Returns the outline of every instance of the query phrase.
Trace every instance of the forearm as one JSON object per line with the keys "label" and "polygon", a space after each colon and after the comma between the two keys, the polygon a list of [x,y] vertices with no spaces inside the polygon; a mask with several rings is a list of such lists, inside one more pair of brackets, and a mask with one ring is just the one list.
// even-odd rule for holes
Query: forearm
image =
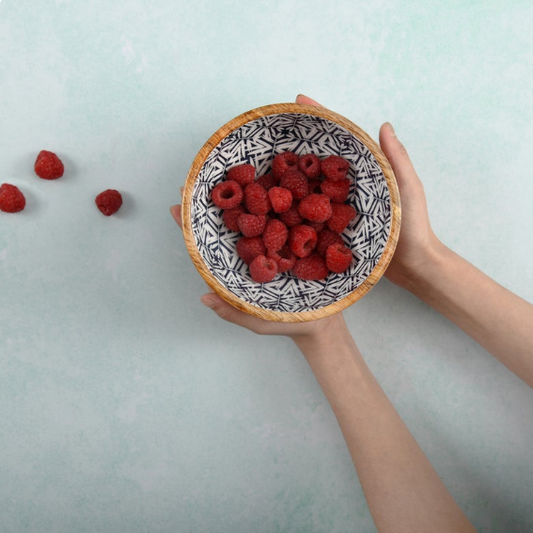
{"label": "forearm", "polygon": [[424,268],[406,284],[406,288],[457,325],[529,385],[533,388],[533,306],[500,285],[439,242],[432,250]]}
{"label": "forearm", "polygon": [[475,531],[449,493],[368,368],[343,321],[334,323],[334,330],[315,342],[305,339],[295,341],[305,356],[336,416],[355,466],[376,526],[380,532],[450,532]]}

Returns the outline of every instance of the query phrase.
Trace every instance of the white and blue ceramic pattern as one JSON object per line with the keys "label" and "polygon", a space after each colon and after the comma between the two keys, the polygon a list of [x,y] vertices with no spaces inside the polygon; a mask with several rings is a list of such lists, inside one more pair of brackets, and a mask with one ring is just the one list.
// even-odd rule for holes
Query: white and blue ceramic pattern
{"label": "white and blue ceramic pattern", "polygon": [[[191,224],[197,247],[207,267],[216,279],[230,291],[245,302],[267,310],[290,313],[317,310],[340,300],[359,287],[370,274],[379,261],[389,237],[392,215],[390,195],[385,177],[377,161],[365,145],[351,133],[335,123],[316,116],[304,114],[284,113],[262,117],[247,123],[226,136],[211,152],[202,167],[195,183],[191,205]],[[324,281],[307,281],[299,279],[289,273],[281,274],[269,283],[259,284],[250,279],[247,265],[238,257],[234,247],[241,234],[226,229],[221,211],[211,200],[211,192],[214,186],[224,180],[228,169],[238,164],[249,163],[256,167],[258,177],[270,171],[272,160],[276,153],[290,151],[300,154],[313,153],[322,158],[332,154],[344,157],[350,164],[349,177],[352,183],[348,200],[355,208],[358,214],[343,234],[343,239],[353,252],[354,260],[351,267],[343,274],[330,273]]]}

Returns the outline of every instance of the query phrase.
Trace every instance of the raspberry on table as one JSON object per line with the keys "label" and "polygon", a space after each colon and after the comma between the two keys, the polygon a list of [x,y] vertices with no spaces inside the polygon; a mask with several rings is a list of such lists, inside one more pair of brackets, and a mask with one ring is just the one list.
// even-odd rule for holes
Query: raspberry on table
{"label": "raspberry on table", "polygon": [[349,170],[349,162],[345,159],[339,156],[332,155],[321,161],[321,170],[327,180],[334,181],[338,181],[346,178]]}
{"label": "raspberry on table", "polygon": [[266,254],[267,251],[265,246],[261,237],[242,237],[237,241],[236,248],[237,253],[242,260],[248,265],[250,264],[255,257]]}
{"label": "raspberry on table", "polygon": [[323,194],[324,194],[330,198],[332,202],[337,203],[342,203],[346,201],[348,197],[350,188],[350,180],[347,178],[336,181],[325,180],[321,183],[320,188]]}
{"label": "raspberry on table", "polygon": [[244,190],[244,204],[249,213],[257,215],[266,215],[272,208],[268,193],[264,187],[257,183],[250,183]]}
{"label": "raspberry on table", "polygon": [[295,153],[287,151],[276,155],[273,160],[272,167],[272,173],[276,179],[280,180],[286,172],[291,169],[298,169],[299,157]]}
{"label": "raspberry on table", "polygon": [[25,207],[26,203],[25,197],[18,187],[5,183],[0,186],[0,211],[11,213],[21,212]]}
{"label": "raspberry on table", "polygon": [[278,265],[278,273],[282,273],[291,270],[294,266],[296,262],[297,258],[295,254],[291,251],[289,246],[286,243],[281,249],[276,251],[270,250],[267,251],[267,257],[274,259]]}
{"label": "raspberry on table", "polygon": [[254,237],[258,236],[262,234],[265,228],[267,219],[266,215],[256,215],[244,213],[238,217],[237,222],[239,228],[245,237]]}
{"label": "raspberry on table", "polygon": [[293,226],[289,231],[289,237],[288,241],[290,249],[297,257],[301,258],[309,256],[314,249],[317,243],[317,235],[314,229],[305,225]]}
{"label": "raspberry on table", "polygon": [[324,258],[318,254],[314,253],[307,257],[297,260],[292,272],[299,278],[305,280],[322,280],[330,273],[326,265]]}
{"label": "raspberry on table", "polygon": [[289,231],[285,224],[281,221],[276,219],[272,219],[267,222],[266,227],[263,233],[263,241],[267,249],[267,250],[278,251],[284,246],[288,239]]}
{"label": "raspberry on table", "polygon": [[259,255],[253,259],[249,266],[250,273],[252,280],[258,283],[263,283],[271,281],[274,279],[277,273],[277,264],[275,260],[267,257],[263,255]]}
{"label": "raspberry on table", "polygon": [[290,209],[284,212],[279,213],[279,219],[288,227],[292,227],[301,224],[304,218],[299,214],[298,207],[298,202],[294,201]]}
{"label": "raspberry on table", "polygon": [[112,189],[107,190],[102,192],[95,198],[95,202],[99,210],[106,216],[110,216],[118,211],[122,204],[122,197],[120,192],[116,190]]}
{"label": "raspberry on table", "polygon": [[237,205],[236,207],[228,209],[223,210],[222,216],[225,224],[228,229],[232,231],[240,231],[237,220],[240,215],[246,212],[244,207],[241,205]]}
{"label": "raspberry on table", "polygon": [[332,210],[330,198],[323,194],[310,194],[301,200],[298,208],[300,215],[305,219],[316,222],[324,222],[330,218],[332,214]]}
{"label": "raspberry on table", "polygon": [[34,170],[37,176],[43,179],[50,180],[54,180],[63,176],[64,172],[64,165],[58,156],[53,152],[42,150],[37,157],[34,166]]}
{"label": "raspberry on table", "polygon": [[268,191],[272,188],[277,186],[279,182],[279,180],[274,177],[273,174],[266,174],[256,179],[256,183],[257,183],[263,187]]}
{"label": "raspberry on table", "polygon": [[341,235],[333,231],[326,227],[324,229],[317,233],[317,241],[316,250],[320,255],[325,256],[327,251],[328,247],[333,244],[345,245]]}
{"label": "raspberry on table", "polygon": [[319,158],[314,154],[307,154],[300,157],[298,162],[298,166],[301,172],[303,172],[307,179],[312,180],[319,178],[321,171],[321,162]]}
{"label": "raspberry on table", "polygon": [[269,198],[271,202],[272,207],[275,213],[282,213],[288,211],[291,207],[293,200],[292,193],[288,189],[276,186],[271,188],[268,192]]}
{"label": "raspberry on table", "polygon": [[327,222],[327,226],[333,231],[338,233],[342,233],[353,219],[356,217],[356,213],[355,209],[351,206],[346,204],[332,204],[332,214],[330,218]]}
{"label": "raspberry on table", "polygon": [[294,199],[299,200],[308,195],[308,182],[306,177],[301,171],[297,170],[289,170],[284,173],[280,180],[279,186],[290,190],[292,194]]}
{"label": "raspberry on table", "polygon": [[352,263],[352,254],[351,250],[342,244],[336,243],[337,244],[332,244],[327,248],[325,257],[327,268],[331,271],[337,273],[345,272]]}
{"label": "raspberry on table", "polygon": [[230,209],[235,207],[242,202],[244,194],[240,185],[235,180],[228,180],[220,183],[215,186],[212,192],[212,200],[217,206],[223,209]]}
{"label": "raspberry on table", "polygon": [[255,182],[255,167],[249,164],[242,164],[233,167],[228,170],[227,176],[227,180],[231,180],[236,181],[243,189],[247,184]]}

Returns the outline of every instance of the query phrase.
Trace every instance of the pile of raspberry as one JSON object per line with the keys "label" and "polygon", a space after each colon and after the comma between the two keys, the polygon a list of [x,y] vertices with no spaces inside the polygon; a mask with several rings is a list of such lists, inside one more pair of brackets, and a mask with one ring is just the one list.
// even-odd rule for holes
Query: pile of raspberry
{"label": "pile of raspberry", "polygon": [[302,280],[323,280],[330,272],[341,273],[347,270],[353,259],[351,250],[345,245],[341,234],[356,216],[356,209],[346,203],[350,189],[349,164],[343,157],[332,155],[322,160],[314,154],[297,155],[292,152],[284,152],[274,156],[271,172],[256,179],[256,169],[253,165],[243,164],[230,168],[225,179],[212,190],[212,201],[223,210],[223,219],[227,228],[242,234],[236,245],[237,254],[249,266],[250,276],[255,282],[262,283],[271,281],[280,273],[289,271]]}

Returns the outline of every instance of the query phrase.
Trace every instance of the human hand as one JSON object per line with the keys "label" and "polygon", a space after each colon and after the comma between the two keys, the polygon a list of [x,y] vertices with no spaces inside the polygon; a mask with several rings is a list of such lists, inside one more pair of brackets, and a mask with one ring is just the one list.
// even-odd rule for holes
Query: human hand
{"label": "human hand", "polygon": [[[406,150],[397,137],[391,124],[386,122],[381,128],[379,134],[379,141],[382,149],[390,163],[396,176],[400,193],[402,208],[402,223],[397,248],[385,274],[388,279],[397,285],[407,288],[418,277],[441,244],[431,228],[427,208],[426,198],[422,182],[418,177]],[[302,104],[321,106],[319,103],[303,95],[298,95],[296,102]]]}
{"label": "human hand", "polygon": [[[268,321],[243,312],[237,309],[213,292],[209,292],[201,297],[201,302],[215,312],[218,316],[224,320],[245,328],[257,334],[264,335],[281,335],[289,337],[298,344],[302,343],[309,344],[318,343],[330,334],[345,327],[344,319],[341,313],[319,320],[301,323],[283,323]],[[170,207],[171,214],[178,225],[182,230],[181,204]]]}

